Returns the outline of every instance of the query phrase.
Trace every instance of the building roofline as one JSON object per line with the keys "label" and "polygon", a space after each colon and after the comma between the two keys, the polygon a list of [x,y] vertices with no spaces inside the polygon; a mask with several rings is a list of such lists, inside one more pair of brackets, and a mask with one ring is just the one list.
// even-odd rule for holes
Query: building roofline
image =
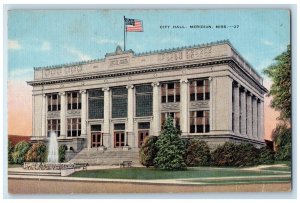
{"label": "building roofline", "polygon": [[[192,45],[179,47],[173,48],[156,50],[138,53],[134,53],[131,49],[121,53],[130,53],[137,57],[150,55],[155,54],[168,53],[172,52],[179,51],[186,49],[200,48],[210,46],[225,44],[227,44],[231,47],[234,52],[238,54],[238,55],[245,63],[248,66],[261,78],[262,78],[260,75],[253,67],[240,53],[232,44],[229,39],[218,41],[207,43],[198,44]],[[61,64],[48,66],[38,67],[34,67],[34,70],[39,70],[43,69],[47,70],[48,69],[54,69],[58,68],[76,66],[89,64],[97,62],[101,62],[105,61],[105,58],[101,58],[99,59],[87,60]],[[105,57],[114,55],[112,54],[114,53],[106,53]]]}

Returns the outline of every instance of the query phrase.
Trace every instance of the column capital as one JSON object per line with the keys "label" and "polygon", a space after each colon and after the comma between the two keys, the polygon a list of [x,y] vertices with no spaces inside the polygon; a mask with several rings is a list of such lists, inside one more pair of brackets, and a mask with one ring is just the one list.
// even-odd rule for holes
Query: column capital
{"label": "column capital", "polygon": [[105,91],[103,92],[108,91],[111,89],[109,87],[105,87],[101,89],[103,90],[101,91]]}
{"label": "column capital", "polygon": [[61,96],[65,96],[66,92],[59,92],[60,97]]}
{"label": "column capital", "polygon": [[186,79],[182,79],[181,78],[180,83],[183,83],[188,84],[190,82]]}
{"label": "column capital", "polygon": [[211,81],[212,81],[213,77],[209,77],[208,80]]}
{"label": "column capital", "polygon": [[150,84],[154,87],[156,86],[157,87],[161,86],[160,85],[160,83],[158,82],[154,82]]}
{"label": "column capital", "polygon": [[80,90],[81,95],[82,94],[85,94],[86,92],[86,90]]}
{"label": "column capital", "polygon": [[47,96],[44,92],[43,95],[43,97],[46,97]]}
{"label": "column capital", "polygon": [[129,89],[133,89],[134,87],[134,85],[127,85],[126,88]]}
{"label": "column capital", "polygon": [[247,94],[251,97],[254,95],[249,91],[247,91]]}
{"label": "column capital", "polygon": [[253,97],[254,100],[258,100],[258,99],[254,94]]}

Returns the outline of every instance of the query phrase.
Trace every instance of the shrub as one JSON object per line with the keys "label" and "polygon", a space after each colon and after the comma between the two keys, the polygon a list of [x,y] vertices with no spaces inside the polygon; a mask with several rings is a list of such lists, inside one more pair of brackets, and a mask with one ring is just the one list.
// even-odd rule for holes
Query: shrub
{"label": "shrub", "polygon": [[59,146],[59,162],[64,162],[65,160],[65,155],[67,148],[68,147],[64,144],[63,144]]}
{"label": "shrub", "polygon": [[25,159],[28,162],[44,162],[46,161],[47,153],[47,148],[45,144],[41,142],[37,142],[39,143],[34,143],[31,147],[26,154]]}
{"label": "shrub", "polygon": [[275,159],[279,161],[284,161],[291,160],[292,152],[292,135],[291,128],[287,127],[287,125],[285,124],[278,124],[275,129],[272,133],[273,138],[275,143],[276,148],[275,153]]}
{"label": "shrub", "polygon": [[143,143],[139,152],[140,162],[143,165],[147,167],[152,166],[154,166],[154,160],[157,154],[158,148],[157,150],[156,143],[159,137],[155,136],[148,136],[150,137],[146,137],[146,138],[143,142]]}
{"label": "shrub", "polygon": [[13,163],[12,154],[14,150],[14,147],[11,141],[9,141],[8,144],[8,162],[9,164]]}
{"label": "shrub", "polygon": [[180,136],[180,132],[177,128],[173,126],[173,119],[169,117],[168,117],[163,127],[162,133],[161,134],[158,138],[156,145],[158,150],[157,155],[154,161],[155,163],[155,167],[165,170],[181,170],[186,169],[186,165],[184,161],[185,147],[184,143],[181,139]]}
{"label": "shrub", "polygon": [[273,164],[274,162],[274,154],[271,150],[266,147],[261,147],[263,148],[259,149],[259,163],[262,164]]}
{"label": "shrub", "polygon": [[241,144],[237,144],[226,142],[226,143],[216,148],[212,153],[212,164],[218,166],[240,166],[238,167],[256,165],[258,162],[258,149],[257,149],[251,144],[245,143]]}
{"label": "shrub", "polygon": [[204,141],[193,139],[187,141],[186,151],[185,158],[185,162],[187,165],[188,166],[206,166],[210,164],[211,155],[210,154],[210,150],[208,144]]}
{"label": "shrub", "polygon": [[12,157],[13,163],[18,164],[23,164],[24,160],[25,160],[25,156],[28,151],[29,150],[31,145],[30,143],[25,141],[20,141],[22,142],[19,142],[15,145],[14,150],[12,154]]}

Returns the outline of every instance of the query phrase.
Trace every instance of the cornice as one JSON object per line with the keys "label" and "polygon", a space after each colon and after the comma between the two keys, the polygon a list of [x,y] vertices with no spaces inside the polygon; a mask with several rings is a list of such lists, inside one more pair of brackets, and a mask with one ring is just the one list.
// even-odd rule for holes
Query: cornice
{"label": "cornice", "polygon": [[267,90],[263,85],[258,82],[249,74],[241,67],[238,64],[234,59],[230,58],[224,58],[222,59],[205,62],[200,62],[191,64],[179,65],[172,65],[161,67],[162,66],[156,67],[146,67],[142,69],[138,70],[127,71],[111,73],[103,74],[85,75],[80,77],[66,78],[61,78],[39,81],[33,81],[27,82],[29,85],[34,86],[53,84],[56,84],[68,82],[83,81],[87,80],[100,79],[117,77],[124,76],[135,75],[154,72],[161,72],[174,70],[185,69],[190,69],[200,67],[210,66],[217,65],[228,65],[242,77],[252,85],[256,87],[257,88],[261,88],[265,92],[267,92]]}

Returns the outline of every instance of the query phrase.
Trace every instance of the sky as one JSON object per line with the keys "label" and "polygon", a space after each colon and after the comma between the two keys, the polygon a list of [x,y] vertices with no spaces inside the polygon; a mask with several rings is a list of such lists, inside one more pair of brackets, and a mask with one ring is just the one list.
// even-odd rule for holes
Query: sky
{"label": "sky", "polygon": [[[290,41],[290,15],[288,10],[260,9],[232,9],[220,10],[147,10],[72,10],[47,10],[42,11],[36,10],[13,10],[8,13],[8,86],[9,102],[8,106],[9,134],[21,134],[31,135],[31,112],[31,87],[24,82],[33,79],[33,67],[37,67],[103,58],[106,53],[115,51],[117,44],[123,47],[124,31],[123,17],[138,19],[143,21],[144,32],[134,33],[127,33],[126,50],[131,49],[136,53],[213,42],[228,39],[238,51],[264,79],[266,86],[270,86],[271,82],[261,71],[273,62],[274,58],[285,50]],[[203,25],[210,26],[213,28],[190,28],[191,25]],[[273,127],[275,122],[272,109],[266,104],[270,115],[273,119]],[[172,28],[173,24],[186,27],[184,28]],[[220,25],[226,25],[227,28],[215,28]],[[168,30],[161,26],[171,26]],[[19,118],[25,118],[21,123]],[[272,127],[272,123],[269,128],[269,132]],[[236,28],[227,26],[235,26]]]}

